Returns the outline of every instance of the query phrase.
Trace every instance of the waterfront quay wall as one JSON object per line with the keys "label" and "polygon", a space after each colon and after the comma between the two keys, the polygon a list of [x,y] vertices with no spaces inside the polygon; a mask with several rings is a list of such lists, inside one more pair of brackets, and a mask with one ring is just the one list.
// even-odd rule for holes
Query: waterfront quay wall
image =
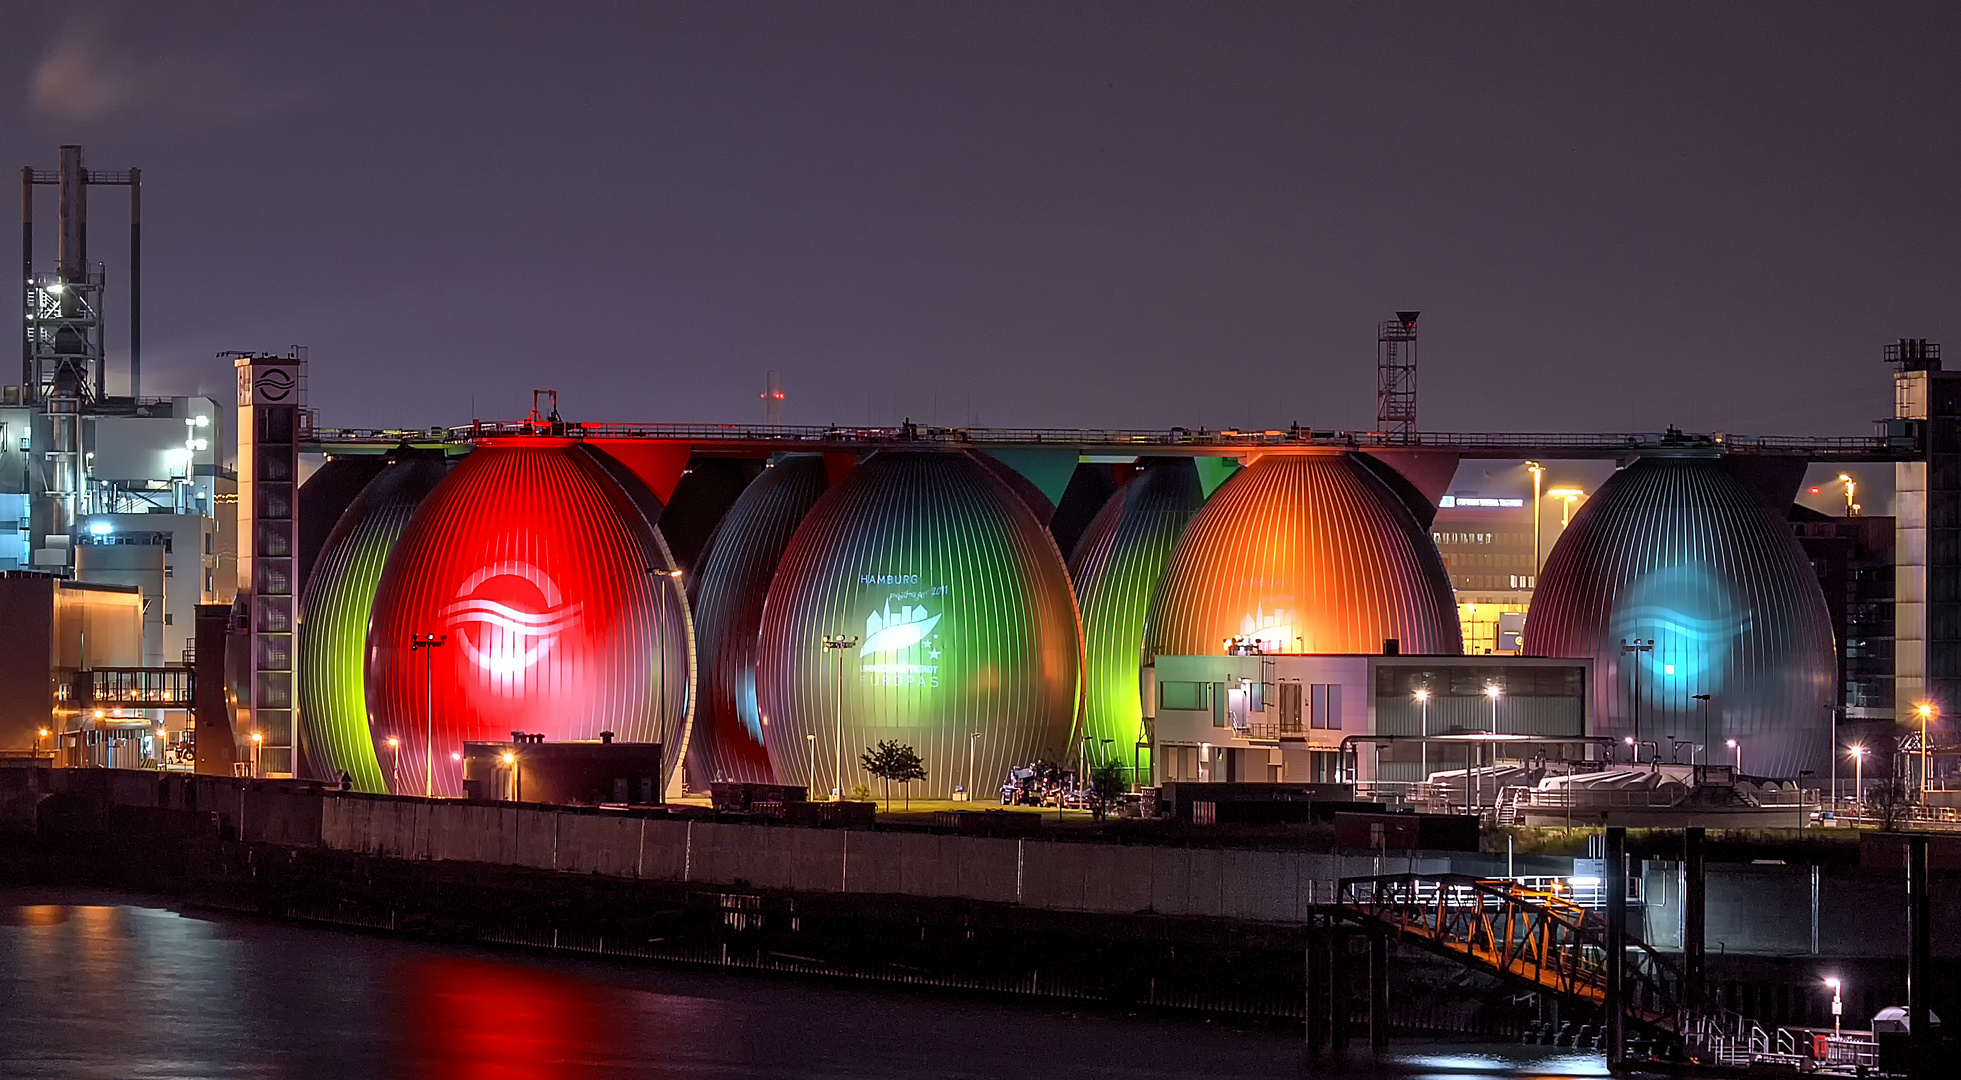
{"label": "waterfront quay wall", "polygon": [[[1305,924],[1320,905],[1331,903],[1341,877],[1404,871],[1412,860],[1292,851],[1109,844],[887,830],[866,831],[703,820],[646,811],[446,800],[343,792],[305,781],[261,781],[115,770],[35,770],[42,796],[65,796],[36,812],[42,822],[81,832],[111,831],[116,807],[139,809],[215,822],[220,835],[246,842],[417,861],[467,862],[578,874],[816,894],[890,895],[1010,904],[1046,911],[1179,916],[1283,924]],[[1415,871],[1449,872],[1448,858],[1415,858]]]}
{"label": "waterfront quay wall", "polygon": [[[84,832],[115,831],[118,814],[144,813],[143,829],[172,828],[187,837],[209,832],[248,843],[420,862],[467,863],[644,881],[837,897],[886,896],[1014,905],[1030,911],[1183,917],[1283,926],[1303,926],[1332,901],[1341,877],[1405,871],[1493,873],[1489,856],[1438,853],[1409,859],[1296,851],[978,836],[887,828],[864,831],[692,818],[669,813],[417,798],[344,792],[316,783],[115,770],[0,769],[0,825]],[[1870,867],[1713,863],[1707,869],[1708,950],[1711,956],[1905,958],[1904,886],[1900,874]],[[1679,865],[1650,859],[1641,867],[1643,904],[1636,910],[1638,933],[1660,950],[1680,950],[1682,919]],[[1934,947],[1938,956],[1961,957],[1961,873],[1935,874]]]}

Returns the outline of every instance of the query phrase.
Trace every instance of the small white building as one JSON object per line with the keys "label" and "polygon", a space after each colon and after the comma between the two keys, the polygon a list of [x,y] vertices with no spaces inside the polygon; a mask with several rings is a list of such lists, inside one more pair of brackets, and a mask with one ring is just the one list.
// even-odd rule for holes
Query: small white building
{"label": "small white building", "polygon": [[1562,760],[1600,760],[1588,707],[1592,670],[1591,660],[1490,656],[1248,654],[1157,657],[1143,668],[1142,698],[1156,781],[1413,784],[1445,771]]}

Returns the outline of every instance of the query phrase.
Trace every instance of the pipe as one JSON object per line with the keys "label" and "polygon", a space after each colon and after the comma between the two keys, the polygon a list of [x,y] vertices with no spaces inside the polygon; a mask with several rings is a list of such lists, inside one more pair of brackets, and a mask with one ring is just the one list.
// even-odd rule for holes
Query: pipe
{"label": "pipe", "polygon": [[[38,298],[28,291],[33,274],[33,193],[34,179],[32,166],[22,166],[23,187],[22,218],[23,260],[21,277],[25,314],[32,314],[32,306],[38,304]],[[31,403],[33,350],[32,340],[23,333],[22,340],[22,356],[21,405]]]}
{"label": "pipe", "polygon": [[1627,934],[1626,828],[1612,826],[1606,830],[1606,843],[1603,885],[1606,891],[1606,989],[1605,993],[1606,1037],[1605,1052],[1610,1070],[1618,1067],[1625,1058],[1625,1018],[1624,975]]}
{"label": "pipe", "polygon": [[129,171],[130,203],[130,262],[129,273],[130,285],[129,318],[130,322],[129,395],[133,401],[140,397],[141,353],[141,168],[132,167]]}

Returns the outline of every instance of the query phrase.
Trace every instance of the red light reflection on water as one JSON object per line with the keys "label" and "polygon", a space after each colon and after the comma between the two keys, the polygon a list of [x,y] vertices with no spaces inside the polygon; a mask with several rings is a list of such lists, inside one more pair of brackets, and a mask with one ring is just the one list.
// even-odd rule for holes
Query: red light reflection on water
{"label": "red light reflection on water", "polygon": [[580,980],[520,966],[456,958],[426,957],[403,962],[398,971],[398,1043],[412,1068],[408,1074],[435,1080],[573,1080],[597,1075],[608,1044],[623,1034],[602,993]]}

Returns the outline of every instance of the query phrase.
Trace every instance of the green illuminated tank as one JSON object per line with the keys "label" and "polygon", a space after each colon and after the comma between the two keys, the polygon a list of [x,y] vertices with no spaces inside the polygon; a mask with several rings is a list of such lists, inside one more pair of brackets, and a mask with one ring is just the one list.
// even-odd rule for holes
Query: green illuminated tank
{"label": "green illuminated tank", "polygon": [[[1081,653],[1077,615],[1066,569],[1049,534],[1009,486],[964,452],[883,452],[857,467],[818,500],[790,539],[765,602],[757,646],[757,695],[765,745],[778,782],[810,785],[816,794],[878,783],[858,765],[861,753],[883,739],[911,745],[923,760],[928,778],[912,787],[915,797],[944,799],[971,782],[977,798],[993,798],[1009,767],[1041,758],[1074,761]],[[825,640],[842,635],[851,648],[826,649]]]}
{"label": "green illuminated tank", "polygon": [[1149,459],[1140,472],[1115,492],[1085,530],[1069,563],[1082,616],[1086,654],[1084,722],[1097,761],[1117,760],[1148,784],[1151,773],[1149,742],[1143,723],[1139,682],[1146,617],[1155,588],[1188,522],[1205,501],[1197,471],[1190,458]]}

